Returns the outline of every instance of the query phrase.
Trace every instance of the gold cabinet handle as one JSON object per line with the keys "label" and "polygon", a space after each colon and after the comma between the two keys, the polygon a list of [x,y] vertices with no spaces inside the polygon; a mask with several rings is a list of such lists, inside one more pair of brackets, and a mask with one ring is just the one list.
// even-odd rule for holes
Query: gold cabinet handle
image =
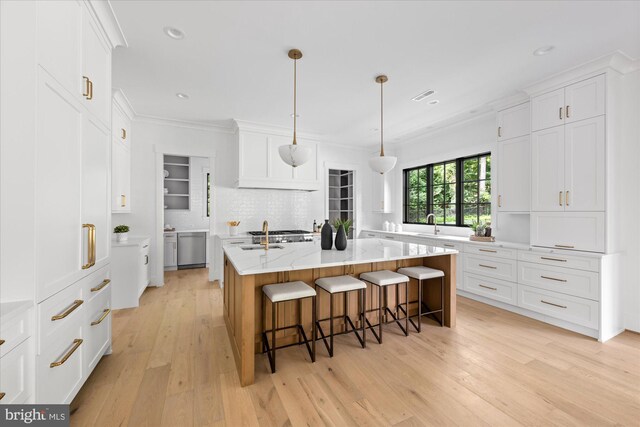
{"label": "gold cabinet handle", "polygon": [[105,287],[110,283],[110,279],[104,279],[101,283],[101,284],[97,286],[90,289],[91,292],[97,292],[101,290]]}
{"label": "gold cabinet handle", "polygon": [[93,98],[93,82],[90,80],[88,80],[89,86],[89,94],[87,98],[87,100],[92,100]]}
{"label": "gold cabinet handle", "polygon": [[568,307],[566,306],[565,306],[549,302],[544,300],[540,300],[540,302],[545,304],[561,308],[565,309]]}
{"label": "gold cabinet handle", "polygon": [[559,109],[559,119],[562,120],[563,118],[563,109],[561,106]]}
{"label": "gold cabinet handle", "polygon": [[554,246],[559,248],[563,248],[572,249],[575,247],[570,245],[565,245],[555,244]]}
{"label": "gold cabinet handle", "polygon": [[88,98],[90,93],[90,88],[89,90],[90,85],[90,81],[88,77],[87,76],[83,76],[83,78],[85,89],[83,92],[82,96],[83,96],[86,98]]}
{"label": "gold cabinet handle", "polygon": [[567,262],[567,260],[565,259],[554,258],[546,257],[540,257],[540,259],[545,260],[555,261],[560,262]]}
{"label": "gold cabinet handle", "polygon": [[148,265],[149,261],[149,259],[148,255],[145,255],[145,261],[144,265]]}
{"label": "gold cabinet handle", "polygon": [[122,132],[121,139],[125,140],[126,138],[126,129],[122,128],[121,130]]}
{"label": "gold cabinet handle", "polygon": [[565,194],[565,205],[568,206],[569,206],[569,191],[566,191]]}
{"label": "gold cabinet handle", "polygon": [[70,315],[70,314],[82,305],[84,301],[82,300],[75,300],[71,306],[68,309],[61,313],[53,316],[51,318],[52,321],[55,321],[63,319]]}
{"label": "gold cabinet handle", "polygon": [[501,134],[501,128],[499,125],[498,130],[498,137],[499,137],[503,136]]}
{"label": "gold cabinet handle", "polygon": [[565,117],[568,118],[570,117],[570,109],[569,111],[570,106],[568,104],[565,108]]}
{"label": "gold cabinet handle", "polygon": [[81,269],[87,269],[95,265],[96,259],[96,229],[95,225],[91,224],[83,224],[82,227],[88,229],[88,263],[83,265]]}
{"label": "gold cabinet handle", "polygon": [[559,193],[559,206],[563,206],[563,200],[562,195],[563,197],[563,193],[561,190]]}
{"label": "gold cabinet handle", "polygon": [[83,339],[74,339],[73,343],[73,347],[58,361],[53,362],[50,364],[50,368],[58,367],[59,366],[63,365],[80,346],[83,342]]}
{"label": "gold cabinet handle", "polygon": [[484,249],[480,248],[482,249],[477,249],[482,252],[497,253],[497,251],[496,250]]}
{"label": "gold cabinet handle", "polygon": [[0,345],[4,344],[6,341],[4,339],[0,339]]}
{"label": "gold cabinet handle", "polygon": [[480,267],[492,269],[497,269],[497,267],[493,266],[486,265],[482,264],[479,264]]}
{"label": "gold cabinet handle", "polygon": [[498,195],[498,207],[501,207],[501,195]]}
{"label": "gold cabinet handle", "polygon": [[549,280],[561,282],[566,282],[568,281],[564,279],[560,279],[546,276],[541,275],[540,277],[544,279]]}
{"label": "gold cabinet handle", "polygon": [[5,397],[6,393],[2,392],[0,392],[0,400],[1,400]]}
{"label": "gold cabinet handle", "polygon": [[126,205],[126,195],[122,194],[121,197],[121,207],[125,207]]}
{"label": "gold cabinet handle", "polygon": [[110,309],[106,309],[104,310],[102,315],[98,320],[91,322],[91,326],[95,326],[100,324],[109,314],[111,310]]}
{"label": "gold cabinet handle", "polygon": [[488,289],[495,291],[497,291],[497,288],[483,285],[481,284],[480,284],[477,286]]}

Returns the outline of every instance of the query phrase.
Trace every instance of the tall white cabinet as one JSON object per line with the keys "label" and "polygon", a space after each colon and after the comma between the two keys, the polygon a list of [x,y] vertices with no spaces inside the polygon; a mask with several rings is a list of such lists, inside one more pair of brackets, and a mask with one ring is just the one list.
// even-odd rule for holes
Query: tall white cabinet
{"label": "tall white cabinet", "polygon": [[497,170],[498,190],[497,203],[499,212],[517,213],[530,212],[530,184],[531,180],[530,139],[530,114],[529,101],[516,106],[497,112],[497,131],[498,149]]}
{"label": "tall white cabinet", "polygon": [[[0,3],[2,120],[2,174],[10,173],[21,183],[2,181],[1,201],[2,211],[2,249],[0,295],[2,307],[24,303],[26,320],[23,325],[32,338],[16,348],[22,348],[20,357],[10,357],[13,351],[3,356],[3,371],[16,373],[7,378],[20,382],[20,387],[2,381],[0,387],[20,391],[20,397],[6,396],[7,402],[70,403],[102,355],[109,351],[111,344],[110,315],[111,165],[111,51],[117,45],[124,45],[124,40],[108,3],[96,1],[22,1]],[[29,378],[20,376],[20,366],[36,366],[29,370]],[[10,185],[20,188],[20,198],[14,197]],[[13,248],[17,254],[5,257],[6,248]],[[5,233],[10,227],[24,231],[20,233]],[[20,364],[13,367],[5,364],[5,360]],[[12,114],[18,114],[24,119],[16,121]],[[24,264],[17,255],[29,261]],[[9,106],[12,113],[4,113]]]}
{"label": "tall white cabinet", "polygon": [[131,124],[133,117],[133,110],[122,90],[114,90],[113,96],[111,140],[111,155],[112,159],[111,168],[111,211],[114,213],[122,213],[131,212],[131,157],[132,137]]}

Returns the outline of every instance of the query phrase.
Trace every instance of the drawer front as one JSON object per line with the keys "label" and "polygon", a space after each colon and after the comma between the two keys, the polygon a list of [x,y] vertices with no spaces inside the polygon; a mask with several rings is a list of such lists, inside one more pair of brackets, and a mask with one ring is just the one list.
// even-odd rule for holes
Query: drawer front
{"label": "drawer front", "polygon": [[21,404],[26,402],[29,397],[33,394],[32,385],[33,376],[32,357],[32,338],[23,342],[5,355],[0,359],[0,393],[4,393],[0,404]]}
{"label": "drawer front", "polygon": [[83,295],[85,299],[85,304],[88,304],[93,299],[109,291],[111,287],[110,272],[109,266],[105,266],[99,270],[82,280],[82,285]]}
{"label": "drawer front", "polygon": [[31,316],[32,310],[28,310],[4,323],[0,324],[0,339],[4,341],[0,346],[0,357],[2,357],[28,338],[32,334],[31,327]]}
{"label": "drawer front", "polygon": [[595,301],[562,294],[546,290],[531,287],[524,285],[519,285],[518,304],[520,307],[559,319],[594,329],[598,329],[599,307],[599,303]]}
{"label": "drawer front", "polygon": [[80,388],[83,382],[83,360],[85,348],[85,343],[82,339],[82,331],[81,322],[65,329],[52,340],[42,347],[41,354],[36,358],[38,380],[37,384],[36,401],[54,404],[65,404],[70,402]]}
{"label": "drawer front", "polygon": [[479,276],[473,274],[465,273],[464,282],[464,290],[468,292],[510,304],[515,305],[517,304],[517,284],[496,279]]}
{"label": "drawer front", "polygon": [[464,260],[465,264],[465,273],[473,273],[508,281],[517,282],[517,261],[505,259],[474,255],[465,252]]}
{"label": "drawer front", "polygon": [[517,249],[501,248],[470,244],[465,244],[465,252],[484,256],[491,257],[517,260]]}
{"label": "drawer front", "polygon": [[431,240],[435,246],[442,247],[449,249],[454,249],[459,251],[460,252],[464,252],[465,250],[465,244],[458,242],[441,241],[437,240]]}
{"label": "drawer front", "polygon": [[378,238],[381,236],[377,233],[367,231],[363,231],[362,233],[362,237],[365,238]]}
{"label": "drawer front", "polygon": [[[37,354],[41,354],[43,345],[51,343],[57,335],[76,326],[81,325],[84,314],[84,304],[86,303],[83,291],[83,280],[72,285],[55,295],[41,303],[37,305],[39,327],[38,338]],[[88,276],[87,279],[93,276]]]}
{"label": "drawer front", "polygon": [[91,301],[86,310],[85,322],[83,326],[84,337],[86,346],[84,355],[85,365],[85,371],[88,375],[97,364],[104,353],[109,346],[111,341],[111,289],[107,288],[105,292],[102,293]]}
{"label": "drawer front", "polygon": [[551,266],[543,266],[536,264],[521,261],[518,265],[518,282],[527,285],[539,288],[579,297],[591,299],[597,301],[599,300],[599,277],[598,273],[584,271]]}
{"label": "drawer front", "polygon": [[568,268],[599,272],[600,268],[600,259],[592,257],[579,257],[555,252],[543,253],[528,251],[519,251],[518,258],[519,260],[552,266],[564,267]]}

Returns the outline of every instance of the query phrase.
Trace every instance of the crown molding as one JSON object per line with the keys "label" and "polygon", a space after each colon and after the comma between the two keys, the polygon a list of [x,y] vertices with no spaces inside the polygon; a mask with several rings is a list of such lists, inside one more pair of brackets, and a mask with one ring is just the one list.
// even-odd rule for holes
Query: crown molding
{"label": "crown molding", "polygon": [[113,101],[116,107],[120,109],[125,116],[131,120],[132,120],[137,116],[130,102],[122,90],[123,89],[113,89]]}
{"label": "crown molding", "polygon": [[[291,137],[293,133],[293,129],[291,128],[260,123],[236,119],[234,119],[234,130],[237,131],[261,133],[264,133],[278,136]],[[326,141],[326,138],[320,134],[308,132],[301,132],[297,131],[297,137],[304,139],[318,142],[322,142]]]}
{"label": "crown molding", "polygon": [[539,93],[555,89],[592,76],[608,72],[614,72],[623,75],[636,70],[640,68],[640,60],[635,60],[621,51],[616,51],[558,73],[537,81],[524,88],[524,92],[532,96],[539,94]]}
{"label": "crown molding", "polygon": [[133,119],[138,122],[143,123],[166,126],[180,127],[198,130],[213,131],[228,134],[233,134],[234,130],[232,126],[226,126],[202,122],[180,120],[147,115],[143,115],[137,114]]}
{"label": "crown molding", "polygon": [[98,24],[105,35],[111,49],[113,49],[118,46],[128,47],[128,43],[111,5],[110,1],[106,0],[85,0],[85,3],[90,11],[95,15]]}

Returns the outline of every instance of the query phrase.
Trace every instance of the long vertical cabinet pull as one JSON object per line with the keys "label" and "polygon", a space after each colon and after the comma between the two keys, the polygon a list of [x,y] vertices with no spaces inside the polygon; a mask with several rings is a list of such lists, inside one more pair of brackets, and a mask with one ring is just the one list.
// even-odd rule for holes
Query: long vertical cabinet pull
{"label": "long vertical cabinet pull", "polygon": [[88,98],[90,94],[90,81],[88,77],[87,76],[83,76],[84,86],[85,86],[85,90],[82,95],[83,97]]}
{"label": "long vertical cabinet pull", "polygon": [[559,119],[562,120],[563,118],[563,109],[561,106],[559,109]]}
{"label": "long vertical cabinet pull", "polygon": [[123,193],[121,196],[121,207],[126,207],[126,197]]}
{"label": "long vertical cabinet pull", "polygon": [[563,200],[562,195],[563,197],[563,193],[561,190],[559,193],[559,206],[563,206]]}
{"label": "long vertical cabinet pull", "polygon": [[96,229],[94,224],[83,224],[82,227],[87,229],[88,234],[87,235],[87,253],[88,261],[86,264],[82,265],[82,269],[88,269],[95,265],[96,259]]}

